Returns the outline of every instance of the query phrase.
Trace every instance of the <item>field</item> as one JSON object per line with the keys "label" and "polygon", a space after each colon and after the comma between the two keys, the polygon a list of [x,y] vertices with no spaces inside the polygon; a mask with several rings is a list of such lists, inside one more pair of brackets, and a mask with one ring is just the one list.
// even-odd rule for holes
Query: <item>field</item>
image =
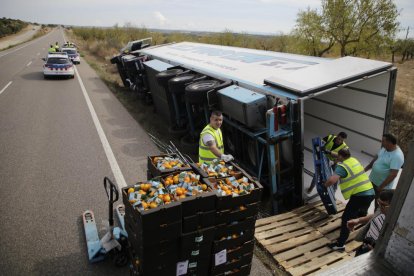
{"label": "field", "polygon": [[[294,45],[288,41],[283,45],[283,37],[273,38],[275,39],[243,35],[235,36],[229,33],[225,33],[202,36],[176,33],[166,36],[159,33],[151,33],[145,30],[138,29],[128,35],[118,30],[110,35],[111,39],[103,35],[101,32],[93,34],[90,30],[70,30],[66,32],[70,40],[75,41],[81,51],[83,56],[87,61],[98,73],[129,111],[143,126],[148,131],[155,134],[159,137],[164,137],[168,134],[163,127],[156,128],[155,126],[160,124],[146,124],[146,115],[148,110],[152,110],[152,107],[145,106],[140,101],[133,93],[123,87],[115,65],[110,64],[109,60],[114,55],[118,54],[121,47],[124,46],[120,41],[128,41],[134,34],[136,39],[144,37],[152,36],[155,44],[167,43],[167,42],[188,40],[219,44],[243,46],[253,48],[267,48],[277,51],[287,50],[287,45]],[[395,65],[398,69],[397,80],[390,130],[398,139],[398,143],[407,156],[408,142],[414,140],[414,61],[413,59],[400,63],[401,57],[397,56]],[[385,58],[376,58],[390,62],[390,55]],[[138,104],[141,108],[137,109]]]}

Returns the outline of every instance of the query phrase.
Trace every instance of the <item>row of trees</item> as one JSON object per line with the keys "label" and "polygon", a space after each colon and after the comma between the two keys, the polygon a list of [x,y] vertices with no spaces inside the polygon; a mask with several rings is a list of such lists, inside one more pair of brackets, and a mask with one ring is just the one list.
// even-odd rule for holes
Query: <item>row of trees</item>
{"label": "row of trees", "polygon": [[343,56],[348,55],[381,58],[392,57],[393,63],[395,55],[400,55],[403,61],[413,57],[414,51],[414,41],[408,38],[409,28],[405,39],[394,39],[399,26],[397,19],[399,13],[393,0],[378,0],[374,1],[360,0],[322,0],[320,9],[307,9],[298,13],[296,25],[292,33],[273,36],[252,35],[245,33],[235,33],[227,29],[220,33],[184,33],[176,32],[164,33],[150,31],[144,27],[136,28],[131,23],[121,27],[117,25],[112,28],[73,28],[74,34],[86,41],[98,41],[108,48],[119,50],[129,41],[151,36],[155,45],[172,42],[188,41],[258,49],[318,56]]}
{"label": "row of trees", "polygon": [[2,37],[16,33],[23,29],[23,28],[27,26],[27,23],[23,21],[19,20],[11,19],[3,17],[4,18],[0,18],[0,37]]}

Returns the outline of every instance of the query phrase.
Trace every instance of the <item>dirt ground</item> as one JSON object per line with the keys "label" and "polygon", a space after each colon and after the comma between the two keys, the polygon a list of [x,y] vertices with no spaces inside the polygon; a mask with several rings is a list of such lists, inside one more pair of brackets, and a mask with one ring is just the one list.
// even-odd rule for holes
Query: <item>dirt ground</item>
{"label": "dirt ground", "polygon": [[406,157],[408,153],[408,143],[414,140],[414,60],[410,60],[403,63],[395,63],[395,65],[398,69],[397,77],[396,90],[394,101],[392,119],[390,128],[390,132],[396,135],[399,141],[398,142]]}

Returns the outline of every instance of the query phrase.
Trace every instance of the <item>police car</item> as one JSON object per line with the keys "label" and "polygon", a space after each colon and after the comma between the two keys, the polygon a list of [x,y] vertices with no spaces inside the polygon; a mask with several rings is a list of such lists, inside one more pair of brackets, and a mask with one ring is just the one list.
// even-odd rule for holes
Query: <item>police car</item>
{"label": "police car", "polygon": [[62,52],[67,53],[69,57],[74,64],[80,64],[80,57],[79,53],[78,53],[76,48],[68,47],[64,48],[62,48]]}
{"label": "police car", "polygon": [[69,57],[67,53],[61,52],[56,52],[54,53],[49,53],[47,57],[47,58],[42,59],[46,62],[43,66],[43,70],[44,76],[45,79],[52,76],[66,76],[72,78],[74,78],[75,73],[73,64]]}

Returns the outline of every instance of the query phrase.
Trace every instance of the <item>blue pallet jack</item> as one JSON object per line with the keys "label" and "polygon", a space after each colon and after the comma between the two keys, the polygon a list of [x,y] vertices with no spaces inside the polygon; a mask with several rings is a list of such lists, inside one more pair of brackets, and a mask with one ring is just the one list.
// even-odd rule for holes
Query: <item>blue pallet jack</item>
{"label": "blue pallet jack", "polygon": [[327,211],[330,215],[337,213],[336,199],[335,200],[336,184],[326,188],[324,184],[332,174],[332,170],[329,161],[324,152],[322,142],[319,136],[312,139],[313,156],[314,162],[315,173],[313,179],[316,185],[317,191]]}
{"label": "blue pallet jack", "polygon": [[102,239],[99,238],[95,217],[92,210],[86,210],[82,215],[86,240],[87,245],[89,262],[94,263],[102,261],[106,258],[109,257],[116,266],[125,266],[128,262],[128,235],[125,229],[125,223],[124,219],[125,213],[125,208],[123,204],[118,205],[116,208],[116,212],[120,226],[121,227],[114,227],[113,208],[113,204],[119,199],[119,193],[117,188],[109,178],[104,177],[104,186],[109,202],[109,229]]}

